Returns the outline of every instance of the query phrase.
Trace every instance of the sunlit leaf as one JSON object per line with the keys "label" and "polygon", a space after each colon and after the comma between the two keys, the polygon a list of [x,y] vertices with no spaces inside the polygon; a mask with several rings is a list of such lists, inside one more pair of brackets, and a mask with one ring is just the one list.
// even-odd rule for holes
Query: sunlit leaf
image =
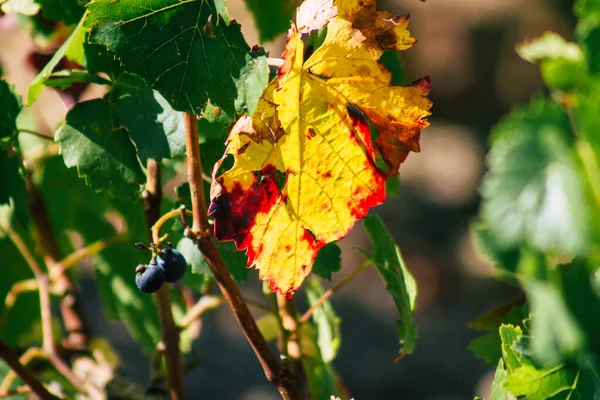
{"label": "sunlit leaf", "polygon": [[567,255],[581,253],[588,246],[588,220],[586,216],[586,205],[581,178],[573,154],[568,117],[560,106],[549,100],[537,98],[529,106],[517,108],[496,127],[492,135],[492,149],[487,158],[489,170],[482,184],[482,216],[497,244],[506,250],[522,244],[527,244],[538,250],[556,252]]}
{"label": "sunlit leaf", "polygon": [[[328,24],[328,35],[322,46],[305,63],[303,59],[303,43],[299,33],[292,28],[284,56],[285,64],[279,71],[279,77],[267,87],[252,118],[241,118],[229,135],[224,161],[230,154],[236,159],[233,168],[221,174],[220,164],[215,167],[210,213],[215,219],[215,233],[219,240],[234,240],[239,250],[247,249],[248,265],[259,269],[261,279],[268,280],[273,290],[291,296],[310,272],[317,253],[326,244],[344,237],[357,220],[365,216],[370,208],[384,202],[386,174],[375,165],[376,148],[389,166],[389,174],[394,175],[410,150],[417,151],[420,130],[427,126],[426,118],[431,102],[425,97],[429,90],[429,83],[425,79],[409,87],[390,86],[391,75],[377,61],[385,49],[402,50],[409,48],[414,42],[406,28],[409,19],[375,11],[375,3],[362,1],[360,6],[351,2]],[[375,143],[371,142],[368,120],[379,128],[381,134]]]}
{"label": "sunlit leaf", "polygon": [[141,186],[145,181],[145,176],[136,157],[136,151],[126,131],[113,125],[109,105],[105,100],[97,99],[79,103],[67,114],[66,121],[56,132],[55,139],[60,145],[60,151],[68,168],[76,167],[80,177],[85,178],[87,184],[96,190],[106,190],[113,196],[131,200],[136,199],[141,191]]}
{"label": "sunlit leaf", "polygon": [[[334,359],[341,344],[340,323],[340,319],[336,314],[329,300],[327,300],[313,311],[312,318],[317,330],[317,343],[319,347],[322,359],[326,363],[330,363]],[[308,303],[311,308],[318,301],[325,292],[325,290],[316,278],[309,278],[305,287]]]}

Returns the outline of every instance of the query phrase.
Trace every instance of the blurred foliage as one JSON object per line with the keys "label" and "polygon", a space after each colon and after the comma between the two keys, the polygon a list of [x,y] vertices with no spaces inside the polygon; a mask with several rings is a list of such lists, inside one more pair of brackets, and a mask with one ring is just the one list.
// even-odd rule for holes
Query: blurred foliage
{"label": "blurred foliage", "polygon": [[579,20],[576,30],[576,42],[569,42],[550,31],[517,47],[518,54],[526,60],[539,65],[542,77],[549,90],[549,96],[536,96],[529,105],[517,107],[494,128],[490,140],[491,150],[487,157],[488,172],[481,185],[482,203],[479,221],[473,225],[473,231],[480,248],[507,280],[521,285],[527,300],[525,306],[514,303],[500,308],[473,322],[472,327],[491,331],[469,345],[472,351],[497,368],[492,389],[492,400],[509,399],[567,399],[571,398],[592,399],[600,398],[600,346],[600,319],[595,311],[600,307],[600,287],[597,282],[600,263],[599,245],[600,191],[600,142],[598,138],[600,87],[598,80],[600,53],[600,5],[594,1],[578,0],[574,8]]}

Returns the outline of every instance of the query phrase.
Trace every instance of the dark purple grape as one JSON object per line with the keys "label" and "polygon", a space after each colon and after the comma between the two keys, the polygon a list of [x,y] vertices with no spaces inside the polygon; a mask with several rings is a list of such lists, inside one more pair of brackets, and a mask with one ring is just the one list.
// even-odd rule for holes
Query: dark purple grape
{"label": "dark purple grape", "polygon": [[141,290],[146,293],[152,293],[157,291],[161,288],[165,281],[165,273],[163,269],[157,265],[153,264],[146,265],[140,265],[136,270],[136,277],[135,279],[137,287]]}
{"label": "dark purple grape", "polygon": [[164,270],[165,277],[165,281],[171,283],[175,282],[181,279],[185,273],[187,267],[187,263],[183,255],[175,249],[167,248],[162,250],[157,257],[157,265]]}

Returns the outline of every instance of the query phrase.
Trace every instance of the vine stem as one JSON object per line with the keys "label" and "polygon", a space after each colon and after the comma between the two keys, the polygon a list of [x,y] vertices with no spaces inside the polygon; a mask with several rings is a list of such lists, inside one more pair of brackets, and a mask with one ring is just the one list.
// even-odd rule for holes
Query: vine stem
{"label": "vine stem", "polygon": [[28,385],[32,392],[33,392],[43,400],[54,400],[59,398],[50,393],[42,384],[26,367],[22,365],[17,354],[9,347],[4,342],[0,340],[0,355],[14,372]]}
{"label": "vine stem", "polygon": [[[165,345],[164,355],[166,362],[166,373],[170,394],[171,400],[181,400],[185,398],[182,365],[179,347],[179,330],[174,321],[171,305],[171,301],[169,291],[169,285],[165,284],[156,294],[157,305],[160,325],[163,341]],[[153,229],[159,219],[162,196],[160,164],[152,159],[148,159],[147,164],[147,181],[145,190],[143,194],[143,200],[148,232],[154,242],[158,242],[159,238],[157,234],[158,230]]]}
{"label": "vine stem", "polygon": [[212,228],[209,224],[205,202],[199,142],[197,117],[189,113],[184,113],[184,122],[186,141],[186,147],[187,175],[190,188],[193,214],[193,221],[192,232],[197,235],[196,243],[205,258],[222,293],[225,300],[230,306],[237,321],[254,351],[261,365],[268,380],[277,386],[282,398],[293,400],[302,399],[296,388],[293,376],[288,369],[284,368],[268,346],[245,302],[230,275],[212,236]]}
{"label": "vine stem", "polygon": [[[62,274],[56,274],[55,285],[62,296],[60,304],[60,309],[64,324],[67,334],[67,338],[62,342],[69,348],[83,349],[87,347],[90,339],[90,331],[82,311],[77,290],[75,286],[64,270]],[[26,175],[25,180],[28,196],[28,210],[35,228],[36,236],[38,242],[46,264],[50,273],[56,268],[62,258],[58,246],[46,209],[45,204],[38,190],[33,183],[30,176]]]}
{"label": "vine stem", "polygon": [[55,353],[55,346],[52,334],[52,323],[51,308],[48,276],[44,274],[40,266],[19,234],[12,229],[9,229],[8,236],[23,257],[33,273],[36,280],[39,293],[42,325],[43,345],[44,350],[50,354]]}
{"label": "vine stem", "polygon": [[329,289],[307,310],[303,315],[298,322],[298,326],[302,325],[308,321],[316,309],[317,309],[336,292],[340,289],[353,278],[371,264],[370,260],[367,260],[358,267],[348,275],[335,285]]}

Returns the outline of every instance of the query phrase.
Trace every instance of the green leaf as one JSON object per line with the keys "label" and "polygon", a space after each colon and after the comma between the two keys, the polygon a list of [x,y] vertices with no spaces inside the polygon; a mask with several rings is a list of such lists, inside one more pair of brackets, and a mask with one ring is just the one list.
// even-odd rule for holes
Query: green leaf
{"label": "green leaf", "polygon": [[113,127],[109,105],[105,100],[97,99],[78,104],[70,110],[66,117],[66,121],[56,132],[55,139],[60,145],[60,151],[63,156],[65,163],[69,168],[76,166],[79,176],[85,179],[87,184],[96,190],[106,190],[112,196],[130,200],[135,200],[141,192],[141,186],[145,181],[145,176],[136,157],[136,151],[125,130]]}
{"label": "green leaf", "polygon": [[[600,309],[600,297],[595,283],[597,272],[591,272],[586,264],[586,260],[580,259],[575,259],[571,263],[559,265],[555,268],[560,277],[560,285],[566,305],[572,317],[576,319],[586,337],[589,348],[597,354],[600,354],[600,314],[589,311]],[[595,268],[595,261],[592,262]]]}
{"label": "green leaf", "polygon": [[337,272],[341,269],[341,250],[335,241],[325,245],[319,252],[316,257],[313,265],[312,272],[327,280],[331,280],[332,273]]}
{"label": "green leaf", "polygon": [[[336,356],[341,343],[340,320],[336,314],[329,300],[327,300],[314,310],[312,315],[312,319],[317,328],[317,343],[319,347],[322,359],[326,363],[331,363]],[[315,277],[310,277],[305,284],[305,289],[309,307],[312,307],[321,297],[326,291]]]}
{"label": "green leaf", "polygon": [[5,232],[16,222],[24,229],[27,225],[28,221],[27,202],[27,195],[25,183],[19,172],[19,161],[15,158],[8,157],[7,153],[0,148],[0,175],[2,178],[2,184],[0,184],[0,238],[3,237]]}
{"label": "green leaf", "polygon": [[41,7],[45,18],[56,21],[61,21],[68,25],[72,25],[78,23],[83,15],[85,10],[83,6],[84,3],[77,0],[36,0]]}
{"label": "green leaf", "polygon": [[570,255],[583,252],[588,244],[586,206],[582,183],[569,139],[570,131],[568,118],[560,106],[546,99],[537,98],[529,106],[517,108],[494,128],[492,135],[492,148],[487,158],[489,170],[483,181],[481,191],[483,197],[481,215],[498,245],[504,249],[511,249],[524,243],[540,251],[556,252],[562,255]]}
{"label": "green leaf", "polygon": [[193,274],[200,275],[202,279],[206,281],[212,279],[212,273],[209,266],[205,261],[201,253],[194,243],[194,241],[188,238],[184,237],[178,242],[176,247],[179,252],[184,256],[187,262],[191,267],[191,271]]}
{"label": "green leaf", "polygon": [[137,149],[137,152],[142,164],[146,165],[147,159],[151,158],[160,162],[162,158],[173,158],[185,155],[185,134],[183,124],[183,117],[181,113],[173,110],[166,100],[157,92],[148,87],[140,77],[130,74],[122,74],[114,83],[114,87],[107,97],[117,117],[120,124],[126,127]]}
{"label": "green leaf", "polygon": [[2,106],[0,109],[0,139],[11,136],[15,133],[17,128],[16,123],[16,119],[22,108],[19,96],[15,94],[14,87],[3,80],[0,80],[0,103]]}
{"label": "green leaf", "polygon": [[600,8],[595,0],[577,0],[574,6],[574,12],[578,19],[578,22],[575,30],[578,41],[582,48],[586,57],[588,69],[595,74],[600,71]]}
{"label": "green leaf", "polygon": [[577,44],[572,42],[568,42],[555,32],[547,31],[539,37],[517,45],[516,50],[520,57],[527,61],[534,63],[547,59],[562,59],[574,62],[579,62],[583,60],[583,53]]}
{"label": "green leaf", "polygon": [[230,115],[234,115],[234,100],[237,96],[234,80],[239,77],[249,49],[241,33],[239,25],[234,22],[227,25],[223,19],[213,17],[218,14],[213,1],[205,0],[200,1],[158,0],[149,9],[145,0],[96,0],[89,4],[85,25],[92,28],[90,39],[93,43],[102,44],[117,55],[128,71],[138,74],[154,89],[159,91],[176,110],[190,112],[197,114],[208,100]]}
{"label": "green leaf", "polygon": [[[247,279],[250,269],[246,268],[246,256],[241,252],[237,250],[232,242],[215,242],[234,281],[238,283],[243,282]],[[206,280],[212,279],[212,272],[198,248],[196,247],[191,239],[182,238],[177,245],[177,248],[184,256],[191,267],[192,273],[200,275]]]}
{"label": "green leaf", "polygon": [[570,369],[563,366],[558,366],[548,369],[537,369],[530,365],[524,365],[512,371],[505,380],[503,385],[506,390],[514,396],[527,400],[545,400],[550,398],[555,399],[560,394],[560,398],[568,398],[577,392],[577,383],[579,371]]}
{"label": "green leaf", "polygon": [[284,33],[290,28],[290,24],[297,2],[294,0],[244,0],[248,9],[253,15],[256,27],[259,34],[259,39],[261,43],[270,41],[280,34]]}
{"label": "green leaf", "polygon": [[395,245],[393,240],[379,216],[367,216],[363,221],[363,226],[370,238],[372,245],[371,260],[386,284],[386,288],[392,296],[400,315],[398,323],[398,335],[401,346],[400,355],[413,353],[416,343],[417,333],[413,318],[413,314],[417,292],[416,282],[406,267],[402,258],[399,247]]}
{"label": "green leaf", "polygon": [[493,381],[492,382],[491,392],[491,396],[490,400],[511,400],[510,395],[503,386],[504,382],[505,382],[507,377],[507,373],[504,368],[504,364],[502,359],[500,358],[498,362],[497,368],[495,372]]}
{"label": "green leaf", "polygon": [[571,313],[558,289],[551,284],[542,282],[532,281],[525,285],[530,305],[531,314],[533,315],[531,329],[531,349],[536,359],[547,365],[554,365],[559,363],[569,356],[573,356],[585,347],[585,338],[577,321]]}
{"label": "green leaf", "polygon": [[246,63],[241,69],[239,78],[235,80],[235,84],[237,91],[237,97],[235,101],[235,108],[238,113],[246,113],[252,116],[256,109],[258,101],[269,81],[269,69],[267,63],[267,56],[263,49],[256,52],[253,50],[252,54],[246,55]]}
{"label": "green leaf", "polygon": [[317,333],[312,325],[308,324],[302,324],[299,331],[302,354],[301,360],[309,382],[310,399],[329,399],[332,395],[337,396],[341,396],[341,392],[337,385],[338,380],[336,372],[331,365],[323,360],[317,342]]}
{"label": "green leaf", "polygon": [[470,328],[482,331],[488,331],[490,332],[477,338],[470,343],[467,348],[473,352],[474,356],[484,359],[488,364],[493,366],[502,355],[501,350],[501,339],[499,333],[499,327],[503,324],[510,324],[516,326],[522,326],[524,314],[523,305],[525,300],[525,296],[520,296],[515,299],[496,308],[468,323]]}
{"label": "green leaf", "polygon": [[71,34],[54,54],[50,60],[38,74],[34,79],[29,86],[27,95],[26,106],[30,106],[39,96],[45,87],[44,83],[51,74],[62,58],[68,53],[69,55],[69,59],[76,61],[80,60],[82,56],[83,42],[84,41],[86,28],[80,23]]}

